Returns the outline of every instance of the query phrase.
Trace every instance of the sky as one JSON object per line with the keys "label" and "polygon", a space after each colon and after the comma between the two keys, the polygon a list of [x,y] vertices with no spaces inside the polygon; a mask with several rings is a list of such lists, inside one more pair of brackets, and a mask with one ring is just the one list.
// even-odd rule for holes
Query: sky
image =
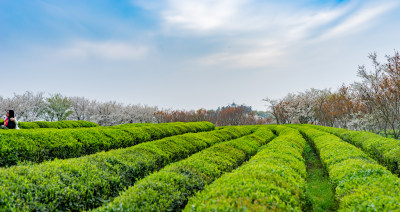
{"label": "sky", "polygon": [[393,55],[395,50],[400,50],[400,1],[386,0],[377,1],[367,0],[291,0],[287,1],[269,0],[109,0],[0,0],[0,73],[2,82],[0,96],[9,97],[29,91],[50,94],[60,93],[66,96],[78,96],[100,101],[115,101],[127,104],[139,104],[158,107],[162,109],[213,109],[233,103],[244,104],[258,110],[267,110],[266,103],[261,100],[267,97],[277,99],[289,93],[301,92],[311,88],[330,88],[335,89],[344,83],[349,84],[357,80],[357,66],[365,64],[368,69],[373,70],[367,55],[375,51],[383,62],[385,55]]}

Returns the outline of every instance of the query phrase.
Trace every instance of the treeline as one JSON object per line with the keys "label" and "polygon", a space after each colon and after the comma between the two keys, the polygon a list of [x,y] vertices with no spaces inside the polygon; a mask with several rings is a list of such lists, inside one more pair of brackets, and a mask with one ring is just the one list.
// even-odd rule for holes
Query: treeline
{"label": "treeline", "polygon": [[14,96],[7,98],[0,97],[0,111],[5,111],[11,109],[15,110],[16,118],[20,121],[26,122],[41,121],[81,120],[94,122],[102,126],[108,126],[129,123],[157,123],[155,115],[158,110],[157,107],[151,107],[144,105],[126,105],[114,101],[102,102],[94,100],[90,100],[84,97],[68,97],[61,94],[50,94],[47,98],[43,92],[34,93],[27,90],[24,94],[14,94]]}
{"label": "treeline", "polygon": [[249,106],[243,105],[239,105],[232,103],[231,105],[220,107],[216,110],[207,110],[203,109],[186,111],[187,110],[165,110],[157,112],[157,116],[160,122],[183,122],[206,121],[211,122],[217,126],[236,125],[246,125],[265,124],[274,122],[272,116],[268,113],[260,111],[255,111]]}
{"label": "treeline", "polygon": [[394,56],[386,55],[386,61],[382,63],[378,61],[376,52],[368,55],[372,62],[373,69],[369,71],[364,65],[359,67],[358,72],[358,76],[362,79],[349,85],[343,85],[336,90],[325,89],[321,90],[317,89],[311,89],[295,94],[289,94],[281,99],[273,99],[267,98],[263,100],[269,103],[269,110],[274,117],[276,123],[280,124],[291,123],[307,123],[359,130],[366,130],[387,135],[391,133],[395,138],[399,138],[400,128],[400,55],[398,51],[395,51]]}
{"label": "treeline", "polygon": [[68,97],[61,94],[51,94],[47,96],[42,92],[34,93],[27,90],[23,95],[15,94],[11,97],[5,98],[0,96],[0,111],[5,111],[11,109],[15,110],[16,117],[20,122],[47,121],[81,120],[94,122],[102,126],[110,126],[129,123],[155,123],[178,122],[208,121],[213,123],[217,126],[236,125],[245,125],[271,123],[272,119],[269,113],[254,111],[249,106],[233,104],[213,110],[200,109],[196,111],[176,110],[159,110],[158,108],[145,105],[126,105],[114,101],[102,102],[94,100],[90,100],[84,97]]}

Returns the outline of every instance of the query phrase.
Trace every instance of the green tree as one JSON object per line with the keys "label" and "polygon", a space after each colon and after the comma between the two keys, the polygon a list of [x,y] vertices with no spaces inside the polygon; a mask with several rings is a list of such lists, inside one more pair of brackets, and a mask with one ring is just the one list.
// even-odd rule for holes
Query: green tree
{"label": "green tree", "polygon": [[57,121],[66,120],[73,112],[71,109],[72,104],[71,100],[67,97],[65,97],[60,94],[53,94],[48,98],[46,98],[46,119],[49,121]]}

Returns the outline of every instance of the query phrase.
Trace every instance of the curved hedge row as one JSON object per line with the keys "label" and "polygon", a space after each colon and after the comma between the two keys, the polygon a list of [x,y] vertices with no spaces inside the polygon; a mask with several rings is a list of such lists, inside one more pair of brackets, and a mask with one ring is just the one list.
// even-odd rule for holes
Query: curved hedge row
{"label": "curved hedge row", "polygon": [[166,138],[160,140],[144,143],[128,148],[109,151],[72,159],[48,161],[41,164],[21,166],[0,169],[0,211],[79,211],[97,207],[109,201],[127,187],[133,185],[135,181],[163,167],[168,164],[182,159],[194,153],[220,142],[236,138],[251,133],[256,127],[229,127],[224,129],[208,132],[192,133]]}
{"label": "curved hedge row", "polygon": [[336,189],[336,198],[339,203],[339,211],[395,211],[400,210],[400,179],[394,175],[384,167],[378,164],[365,153],[356,147],[331,134],[308,127],[299,127],[299,130],[314,144],[322,162],[328,171],[330,179]]}
{"label": "curved hedge row", "polygon": [[149,176],[136,183],[133,187],[131,187],[120,196],[114,199],[111,203],[96,210],[97,211],[177,211],[182,210],[189,198],[196,192],[203,189],[205,185],[209,184],[226,172],[233,170],[256,153],[258,148],[274,138],[274,134],[266,127],[260,127],[254,134],[230,141],[222,143],[202,151],[182,161],[169,165],[160,171]]}
{"label": "curved hedge row", "polygon": [[395,139],[391,138],[386,138],[378,135],[374,133],[368,132],[354,131],[345,129],[312,125],[315,128],[335,135],[339,137],[345,141],[350,143],[360,148],[367,153],[373,158],[377,160],[381,164],[385,166],[395,174],[400,175],[400,140]]}
{"label": "curved hedge row", "polygon": [[99,127],[89,128],[63,129],[56,129],[12,130],[5,131],[0,134],[0,166],[10,166],[15,165],[22,161],[28,161],[36,163],[56,158],[64,159],[81,156],[107,150],[132,146],[144,142],[189,132],[196,132],[213,130],[216,127],[211,123],[207,122],[178,123],[156,124],[141,127],[129,126],[118,128]]}
{"label": "curved hedge row", "polygon": [[18,126],[22,129],[29,129],[48,128],[58,128],[56,129],[71,128],[90,127],[98,127],[99,125],[93,122],[80,120],[75,121],[73,120],[67,120],[63,121],[57,121],[53,122],[45,121],[25,122],[18,122]]}
{"label": "curved hedge row", "polygon": [[276,130],[280,135],[269,143],[248,162],[233,172],[223,176],[210,185],[206,187],[204,191],[197,193],[195,197],[190,200],[184,211],[285,211],[302,211],[302,208],[305,204],[305,194],[306,178],[307,174],[305,162],[302,156],[306,142],[297,130],[279,126]]}

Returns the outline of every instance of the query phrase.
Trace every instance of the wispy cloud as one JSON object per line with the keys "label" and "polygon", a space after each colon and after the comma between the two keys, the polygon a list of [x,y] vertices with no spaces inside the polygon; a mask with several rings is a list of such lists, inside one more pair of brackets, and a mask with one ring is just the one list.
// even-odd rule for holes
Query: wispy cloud
{"label": "wispy cloud", "polygon": [[339,24],[328,30],[322,35],[320,39],[323,40],[329,39],[352,34],[357,33],[362,30],[372,26],[371,22],[374,22],[374,19],[377,19],[380,15],[384,14],[388,11],[394,9],[398,7],[399,3],[390,1],[392,2],[379,2],[369,3],[353,14],[349,15],[344,21]]}
{"label": "wispy cloud", "polygon": [[165,19],[166,23],[177,27],[182,29],[186,29],[198,31],[204,31],[213,30],[222,27],[231,21],[233,17],[237,14],[240,8],[244,4],[245,0],[221,0],[217,1],[213,0],[196,1],[190,0],[186,1],[174,0],[170,0],[168,3],[168,7],[163,13],[163,18]]}
{"label": "wispy cloud", "polygon": [[150,48],[147,46],[137,44],[137,45],[125,42],[109,41],[104,42],[82,41],[75,41],[70,47],[62,48],[57,51],[61,58],[66,58],[76,60],[84,60],[90,58],[100,59],[107,60],[134,60],[143,59],[149,52]]}
{"label": "wispy cloud", "polygon": [[246,52],[236,53],[218,53],[202,58],[197,61],[201,64],[205,65],[209,65],[224,64],[228,68],[244,68],[242,67],[249,68],[264,67],[278,63],[279,59],[283,53],[281,49],[261,49],[259,50]]}
{"label": "wispy cloud", "polygon": [[184,36],[191,32],[196,35],[214,37],[232,48],[228,50],[209,47],[209,54],[193,60],[204,65],[227,65],[231,67],[260,67],[280,62],[292,50],[294,45],[301,43],[313,43],[342,36],[346,34],[356,33],[371,26],[368,22],[378,17],[397,5],[391,2],[372,3],[368,1],[361,2],[355,1],[334,5],[324,5],[299,8],[294,5],[283,3],[269,3],[241,0],[225,0],[215,1],[211,0],[199,1],[187,1],[169,0],[167,8],[161,11],[161,15],[167,28],[170,29],[171,35]]}
{"label": "wispy cloud", "polygon": [[296,28],[300,25],[305,28],[310,28],[328,23],[338,18],[350,10],[349,5],[333,7],[308,9],[309,8],[298,8],[292,5],[284,3],[266,3],[249,0],[222,0],[218,1],[212,0],[197,1],[191,0],[185,1],[169,0],[166,8],[160,12],[167,27],[183,30],[191,30],[195,32],[207,31],[211,33],[220,33],[226,30],[239,31],[243,32],[250,31],[276,31],[280,32],[284,29],[288,29]]}

